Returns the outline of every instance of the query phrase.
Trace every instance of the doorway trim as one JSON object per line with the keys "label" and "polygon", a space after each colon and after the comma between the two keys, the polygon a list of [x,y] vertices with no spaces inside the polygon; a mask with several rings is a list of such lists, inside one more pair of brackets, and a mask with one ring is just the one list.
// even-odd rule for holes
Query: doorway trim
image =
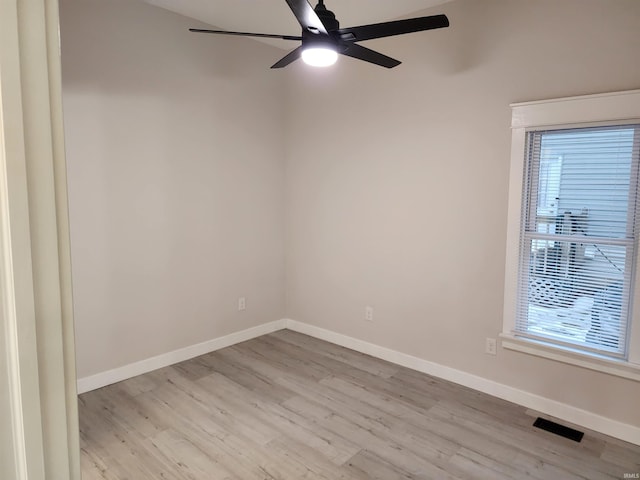
{"label": "doorway trim", "polygon": [[54,478],[80,480],[79,441],[71,286],[70,254],[62,107],[58,2],[54,0],[0,0],[0,333],[0,477],[35,480]]}

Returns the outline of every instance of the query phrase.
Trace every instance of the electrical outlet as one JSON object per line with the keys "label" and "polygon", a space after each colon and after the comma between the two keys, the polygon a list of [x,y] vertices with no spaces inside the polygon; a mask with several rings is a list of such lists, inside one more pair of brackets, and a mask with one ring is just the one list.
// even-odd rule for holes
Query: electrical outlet
{"label": "electrical outlet", "polygon": [[246,309],[246,298],[244,297],[239,297],[238,302],[238,311],[242,311]]}
{"label": "electrical outlet", "polygon": [[373,322],[373,316],[374,312],[373,307],[369,306],[366,306],[365,309],[365,320],[371,322]]}
{"label": "electrical outlet", "polygon": [[495,355],[497,354],[497,343],[495,338],[491,338],[487,337],[486,339],[485,348],[485,352],[486,354]]}

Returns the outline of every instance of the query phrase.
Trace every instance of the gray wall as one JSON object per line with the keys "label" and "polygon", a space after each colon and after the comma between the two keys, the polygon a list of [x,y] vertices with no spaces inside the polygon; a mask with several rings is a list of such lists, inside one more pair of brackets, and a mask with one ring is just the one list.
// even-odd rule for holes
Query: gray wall
{"label": "gray wall", "polygon": [[[284,317],[283,86],[279,77],[254,66],[279,53],[276,49],[249,40],[206,37],[187,32],[196,22],[142,3],[123,0],[61,0],[63,85],[69,186],[78,376],[84,377]],[[245,295],[248,310],[237,312],[237,298]],[[246,61],[238,62],[235,55],[242,55]]]}

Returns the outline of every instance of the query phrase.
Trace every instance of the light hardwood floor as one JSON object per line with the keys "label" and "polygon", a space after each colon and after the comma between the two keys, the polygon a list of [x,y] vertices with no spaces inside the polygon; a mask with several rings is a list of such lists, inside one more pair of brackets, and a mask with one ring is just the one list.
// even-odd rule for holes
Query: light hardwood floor
{"label": "light hardwood floor", "polygon": [[536,414],[514,404],[288,330],[284,330],[84,394],[80,396],[81,451],[83,479],[179,480],[362,479],[532,479],[617,479],[640,472],[640,448],[587,430],[580,444],[531,427]]}

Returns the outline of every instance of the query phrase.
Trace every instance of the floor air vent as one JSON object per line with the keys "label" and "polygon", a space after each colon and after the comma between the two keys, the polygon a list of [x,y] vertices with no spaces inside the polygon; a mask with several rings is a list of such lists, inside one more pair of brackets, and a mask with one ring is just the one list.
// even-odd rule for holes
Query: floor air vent
{"label": "floor air vent", "polygon": [[584,433],[580,431],[573,429],[557,423],[538,417],[534,422],[533,426],[547,431],[555,434],[572,440],[578,442],[582,440]]}

